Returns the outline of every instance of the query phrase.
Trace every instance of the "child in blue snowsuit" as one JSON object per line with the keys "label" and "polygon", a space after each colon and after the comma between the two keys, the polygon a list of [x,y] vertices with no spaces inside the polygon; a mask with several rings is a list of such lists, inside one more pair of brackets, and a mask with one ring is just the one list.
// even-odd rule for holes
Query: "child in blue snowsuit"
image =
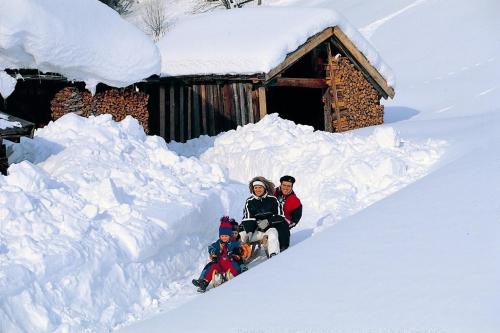
{"label": "child in blue snowsuit", "polygon": [[199,279],[193,279],[192,283],[197,287],[199,292],[204,292],[216,274],[222,274],[225,279],[228,280],[238,275],[241,271],[240,265],[239,263],[241,259],[240,254],[240,242],[236,237],[232,235],[233,231],[234,220],[229,218],[228,216],[225,216],[220,219],[219,236],[219,240],[211,244],[208,248],[211,261],[206,265],[201,274]]}

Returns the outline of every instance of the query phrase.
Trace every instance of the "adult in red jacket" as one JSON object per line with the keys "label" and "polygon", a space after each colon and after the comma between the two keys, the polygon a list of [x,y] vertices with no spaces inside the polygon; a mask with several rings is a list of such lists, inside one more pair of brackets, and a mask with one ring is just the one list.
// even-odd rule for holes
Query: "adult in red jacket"
{"label": "adult in red jacket", "polygon": [[295,178],[288,175],[286,175],[280,178],[280,186],[275,189],[275,196],[282,205],[285,217],[287,223],[277,227],[279,236],[280,247],[284,250],[289,246],[290,240],[290,229],[294,227],[300,220],[302,216],[302,205],[300,200],[293,191],[293,186],[295,182]]}

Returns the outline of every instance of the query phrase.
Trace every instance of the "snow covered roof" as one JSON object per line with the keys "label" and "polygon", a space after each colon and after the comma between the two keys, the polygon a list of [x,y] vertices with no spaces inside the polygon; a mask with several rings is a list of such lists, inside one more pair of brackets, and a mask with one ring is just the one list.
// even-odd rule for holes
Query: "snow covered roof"
{"label": "snow covered roof", "polygon": [[151,39],[135,27],[120,17],[115,11],[98,1],[78,0],[17,0],[15,1],[0,1],[0,79],[4,82],[0,91],[5,98],[12,89],[12,81],[8,83],[2,70],[8,68],[33,68],[45,72],[56,72],[71,80],[84,81],[90,91],[94,91],[96,85],[100,82],[117,87],[123,87],[160,72],[160,56],[157,48]]}
{"label": "snow covered roof", "polygon": [[158,44],[162,57],[161,76],[247,74],[268,73],[285,60],[288,54],[296,50],[310,38],[329,27],[339,27],[385,79],[390,87],[394,85],[394,76],[390,68],[386,65],[377,52],[361,34],[340,14],[334,10],[321,8],[298,8],[260,7],[258,8],[244,8],[230,11],[224,10],[188,17],[176,24]]}

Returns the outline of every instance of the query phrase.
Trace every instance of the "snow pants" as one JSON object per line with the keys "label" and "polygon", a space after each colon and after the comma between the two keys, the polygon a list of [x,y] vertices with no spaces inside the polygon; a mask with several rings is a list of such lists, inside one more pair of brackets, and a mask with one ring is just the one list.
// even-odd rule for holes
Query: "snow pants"
{"label": "snow pants", "polygon": [[[214,263],[208,267],[208,269],[205,274],[204,279],[210,282],[213,278],[215,274],[219,273],[225,275],[226,279],[230,279],[236,276],[240,273],[241,269],[239,264],[235,261],[233,261],[227,258],[220,258],[218,262]],[[206,267],[209,265],[205,266]]]}
{"label": "snow pants", "polygon": [[272,225],[277,229],[278,233],[278,237],[279,241],[280,251],[282,251],[288,248],[290,243],[290,233],[289,224],[285,221],[283,221]]}
{"label": "snow pants", "polygon": [[248,233],[245,231],[240,232],[240,235],[243,242],[252,242],[261,241],[266,235],[268,238],[267,247],[266,249],[270,257],[273,254],[279,254],[280,252],[279,234],[276,228],[273,227],[264,232],[257,230],[252,233]]}
{"label": "snow pants", "polygon": [[210,269],[210,268],[217,263],[213,262],[210,262],[208,263],[207,263],[200,274],[199,279],[204,279],[206,277],[207,273]]}

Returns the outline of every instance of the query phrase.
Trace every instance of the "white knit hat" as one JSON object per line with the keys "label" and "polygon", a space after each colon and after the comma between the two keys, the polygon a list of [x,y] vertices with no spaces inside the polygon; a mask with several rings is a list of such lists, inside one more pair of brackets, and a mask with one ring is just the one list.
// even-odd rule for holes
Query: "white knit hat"
{"label": "white knit hat", "polygon": [[253,187],[257,186],[261,186],[265,188],[265,184],[261,181],[257,180],[253,182],[252,185]]}

